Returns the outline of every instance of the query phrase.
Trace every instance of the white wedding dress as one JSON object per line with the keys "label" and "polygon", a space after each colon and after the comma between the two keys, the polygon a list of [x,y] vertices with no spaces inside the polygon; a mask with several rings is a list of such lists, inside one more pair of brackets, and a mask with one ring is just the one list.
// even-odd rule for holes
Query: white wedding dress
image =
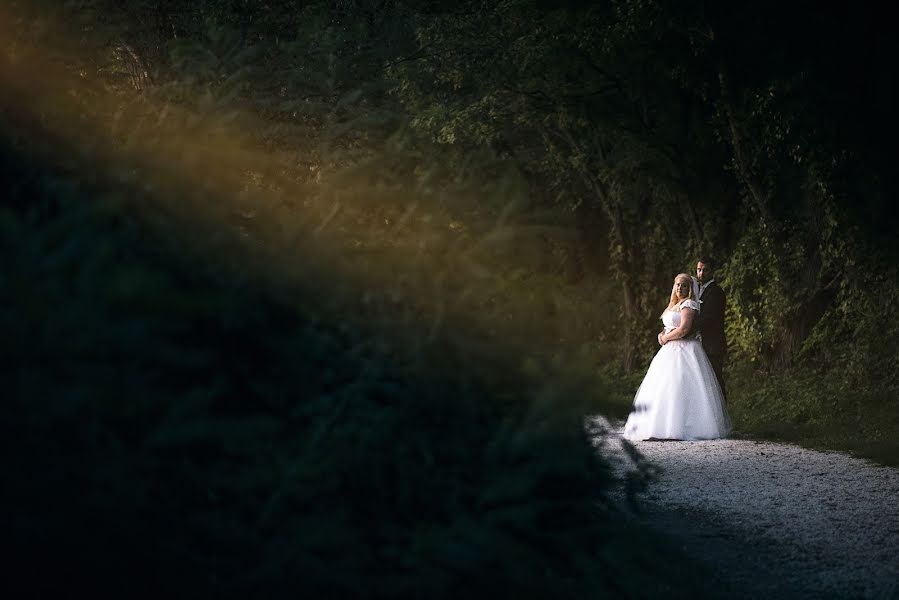
{"label": "white wedding dress", "polygon": [[[633,410],[626,422],[622,434],[629,440],[661,439],[694,440],[722,438],[730,432],[730,422],[725,409],[723,395],[710,362],[702,347],[701,341],[690,336],[689,339],[672,340],[662,346],[652,361],[635,397]],[[663,314],[662,319],[666,332],[679,327],[681,319],[680,309],[684,307],[699,311],[699,303],[691,299],[687,299]]]}

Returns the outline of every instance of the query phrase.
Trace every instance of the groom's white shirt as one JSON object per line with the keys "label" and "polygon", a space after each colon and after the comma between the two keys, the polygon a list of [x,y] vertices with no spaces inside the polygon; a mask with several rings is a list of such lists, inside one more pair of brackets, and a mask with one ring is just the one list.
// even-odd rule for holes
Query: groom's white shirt
{"label": "groom's white shirt", "polygon": [[701,299],[702,295],[707,287],[713,282],[714,282],[714,278],[704,283],[700,283],[699,286],[699,298]]}
{"label": "groom's white shirt", "polygon": [[697,277],[691,275],[693,289],[693,293],[695,298],[698,302],[702,303],[701,296],[705,288],[712,280],[703,285],[698,281]]}

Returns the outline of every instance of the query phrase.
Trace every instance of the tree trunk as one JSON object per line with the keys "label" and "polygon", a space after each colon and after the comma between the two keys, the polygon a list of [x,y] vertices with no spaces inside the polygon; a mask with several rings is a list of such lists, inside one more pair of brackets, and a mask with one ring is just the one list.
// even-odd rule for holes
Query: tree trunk
{"label": "tree trunk", "polygon": [[721,106],[727,123],[727,127],[734,155],[734,161],[739,177],[746,186],[755,208],[766,225],[772,222],[770,210],[770,197],[763,184],[753,169],[748,156],[734,105],[726,64],[720,59],[718,65],[718,83]]}
{"label": "tree trunk", "polygon": [[635,338],[634,324],[639,321],[638,309],[632,283],[626,276],[622,282],[623,302],[625,321],[621,362],[621,368],[628,373],[635,370],[637,354],[636,350],[637,346]]}
{"label": "tree trunk", "polygon": [[[639,316],[638,295],[634,288],[634,283],[629,275],[637,262],[633,259],[635,249],[626,226],[620,205],[614,202],[605,184],[581,163],[578,170],[586,187],[591,190],[596,201],[610,224],[610,237],[612,242],[618,244],[621,250],[619,262],[610,264],[610,271],[621,280],[623,296],[622,301],[625,315],[624,330],[622,338],[622,369],[626,372],[633,371],[636,366],[637,346],[635,339],[635,326],[640,321]],[[559,133],[567,142],[572,150],[586,156],[577,139],[567,130]]]}
{"label": "tree trunk", "polygon": [[604,185],[595,176],[585,173],[590,187],[594,190],[594,194],[610,223],[610,236],[613,242],[619,243],[621,257],[617,263],[610,264],[611,270],[621,279],[623,295],[622,299],[625,317],[622,344],[622,369],[626,372],[632,372],[636,365],[636,359],[635,324],[639,322],[639,309],[633,283],[630,274],[634,265],[634,249],[624,222],[621,207],[613,203]]}
{"label": "tree trunk", "polygon": [[784,315],[784,333],[778,345],[772,355],[775,367],[787,368],[792,366],[802,347],[812,330],[824,315],[832,303],[837,291],[831,286],[821,286],[818,277],[822,262],[820,253],[810,249],[809,256],[796,282],[797,289],[806,296],[797,309],[791,315]]}

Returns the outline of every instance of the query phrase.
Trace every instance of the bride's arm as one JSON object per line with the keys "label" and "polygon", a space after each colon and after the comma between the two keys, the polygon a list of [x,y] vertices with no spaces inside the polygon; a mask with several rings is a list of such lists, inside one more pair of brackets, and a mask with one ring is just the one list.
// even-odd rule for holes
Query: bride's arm
{"label": "bride's arm", "polygon": [[696,312],[694,309],[683,307],[680,312],[681,320],[680,326],[667,333],[663,333],[660,337],[659,341],[664,344],[666,342],[682,338],[686,336],[691,332],[695,317]]}

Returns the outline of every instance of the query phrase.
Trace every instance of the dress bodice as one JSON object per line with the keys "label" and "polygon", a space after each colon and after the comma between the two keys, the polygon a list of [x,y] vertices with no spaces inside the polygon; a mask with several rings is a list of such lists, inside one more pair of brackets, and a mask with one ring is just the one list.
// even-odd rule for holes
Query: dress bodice
{"label": "dress bodice", "polygon": [[699,303],[689,298],[683,301],[674,307],[664,312],[662,316],[662,320],[666,331],[670,331],[680,326],[681,322],[681,309],[685,307],[699,311]]}

